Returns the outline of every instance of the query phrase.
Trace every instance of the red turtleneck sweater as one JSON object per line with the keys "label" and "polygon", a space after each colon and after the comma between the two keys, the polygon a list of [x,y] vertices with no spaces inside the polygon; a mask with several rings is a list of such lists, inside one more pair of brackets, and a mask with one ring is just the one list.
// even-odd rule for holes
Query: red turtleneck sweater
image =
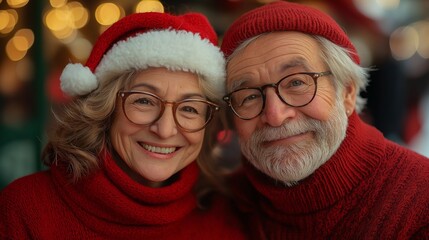
{"label": "red turtleneck sweater", "polygon": [[110,155],[106,154],[103,160],[102,169],[76,184],[72,184],[65,179],[66,173],[64,169],[53,166],[50,170],[34,174],[17,180],[5,188],[0,194],[0,239],[176,239],[244,239],[243,232],[240,224],[234,212],[225,199],[218,197],[214,197],[211,208],[207,210],[201,210],[197,208],[196,198],[191,190],[198,179],[199,171],[195,162],[182,170],[179,180],[171,185],[160,188],[149,188],[135,182],[129,177],[115,164]]}
{"label": "red turtleneck sweater", "polygon": [[331,159],[298,185],[290,187],[279,185],[245,161],[244,167],[248,180],[242,176],[235,180],[237,194],[240,207],[247,217],[250,228],[255,239],[429,239],[429,159],[413,152],[385,139],[378,130],[362,122],[355,112],[349,119],[349,124],[346,138]]}

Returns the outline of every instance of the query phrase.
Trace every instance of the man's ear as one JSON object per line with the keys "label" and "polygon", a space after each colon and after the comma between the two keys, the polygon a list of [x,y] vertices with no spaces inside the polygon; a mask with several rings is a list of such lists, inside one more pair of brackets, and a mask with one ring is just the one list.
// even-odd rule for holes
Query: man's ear
{"label": "man's ear", "polygon": [[357,87],[352,81],[350,82],[349,82],[345,89],[343,93],[343,98],[345,109],[347,113],[347,115],[349,115],[354,111],[356,104],[357,91]]}

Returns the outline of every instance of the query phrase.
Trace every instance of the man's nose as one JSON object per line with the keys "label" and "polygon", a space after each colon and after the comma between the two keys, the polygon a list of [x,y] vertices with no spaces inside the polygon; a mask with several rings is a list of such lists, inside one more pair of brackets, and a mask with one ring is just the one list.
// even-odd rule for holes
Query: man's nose
{"label": "man's nose", "polygon": [[277,94],[275,88],[269,88],[271,87],[265,89],[265,106],[263,111],[261,115],[261,118],[264,123],[269,125],[273,127],[277,127],[282,125],[287,119],[296,116],[296,108],[290,106],[284,103]]}

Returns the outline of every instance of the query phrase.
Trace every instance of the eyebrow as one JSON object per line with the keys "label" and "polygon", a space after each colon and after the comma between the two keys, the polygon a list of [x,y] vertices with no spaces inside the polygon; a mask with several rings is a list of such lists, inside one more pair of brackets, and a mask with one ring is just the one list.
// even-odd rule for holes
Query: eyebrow
{"label": "eyebrow", "polygon": [[229,87],[228,85],[229,92],[231,92],[237,89],[242,88],[242,86],[246,84],[246,83],[250,81],[251,80],[245,79],[241,79],[239,80],[233,81],[230,85]]}
{"label": "eyebrow", "polygon": [[[282,63],[279,72],[285,72],[289,69],[296,67],[302,67],[306,72],[310,71],[310,68],[307,61],[302,57],[299,56],[294,58],[286,63]],[[252,81],[250,78],[243,78],[234,81],[228,86],[227,87],[229,91],[230,92],[231,92],[240,88],[241,88],[248,83]]]}
{"label": "eyebrow", "polygon": [[147,88],[152,91],[157,92],[159,92],[159,89],[156,87],[149,84],[143,83],[137,83],[139,84],[132,85],[130,88],[130,90],[132,90],[136,88],[142,87]]}
{"label": "eyebrow", "polygon": [[281,72],[287,71],[288,69],[296,67],[301,67],[305,70],[303,71],[309,71],[310,69],[308,62],[303,58],[299,56],[294,58],[290,61],[287,63],[282,65],[280,69]]}
{"label": "eyebrow", "polygon": [[[149,89],[147,90],[153,92],[151,93],[159,94],[160,90],[160,88],[154,86],[146,83],[140,83],[138,84],[132,85],[130,89],[132,90],[139,87],[143,87]],[[186,93],[182,95],[181,96],[180,98],[181,100],[194,98],[198,97],[204,99],[208,98],[204,95],[205,94],[200,93]],[[137,89],[136,91],[138,91]]]}

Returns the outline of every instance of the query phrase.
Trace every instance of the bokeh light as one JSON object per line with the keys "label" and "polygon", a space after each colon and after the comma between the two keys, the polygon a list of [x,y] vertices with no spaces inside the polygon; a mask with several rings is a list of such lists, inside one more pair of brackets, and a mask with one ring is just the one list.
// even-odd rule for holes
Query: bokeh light
{"label": "bokeh light", "polygon": [[19,45],[20,40],[16,40],[16,36],[15,36],[10,39],[9,40],[6,45],[6,53],[9,59],[13,61],[18,61],[25,57],[27,50],[21,50],[15,46],[17,41]]}
{"label": "bokeh light", "polygon": [[9,22],[9,15],[7,11],[5,10],[0,10],[0,31],[5,28],[6,28]]}
{"label": "bokeh light", "polygon": [[11,32],[15,27],[18,21],[18,14],[15,9],[10,9],[8,10],[1,10],[0,21],[1,22],[0,25],[0,33],[5,34],[7,34]]}
{"label": "bokeh light", "polygon": [[67,4],[67,0],[51,0],[49,1],[51,6],[54,8],[59,8],[65,6]]}
{"label": "bokeh light", "polygon": [[70,14],[67,7],[63,8],[58,8],[52,9],[46,14],[44,19],[45,21],[45,25],[50,29],[54,36],[58,38],[59,39],[64,39],[70,37],[73,33],[74,29],[72,27],[70,23]]}
{"label": "bokeh light", "polygon": [[81,3],[77,2],[71,2],[68,4],[67,5],[69,8],[70,14],[71,12],[72,21],[71,21],[74,28],[79,29],[85,26],[88,22],[89,18],[89,14],[87,9],[83,7]]}
{"label": "bokeh light", "polygon": [[121,7],[113,3],[104,3],[99,5],[96,9],[95,13],[95,17],[98,23],[105,26],[109,26],[111,25],[120,19],[122,15]]}
{"label": "bokeh light", "polygon": [[23,7],[28,4],[29,0],[7,0],[8,5],[13,8],[19,8]]}
{"label": "bokeh light", "polygon": [[429,40],[428,42],[429,36],[429,21],[419,21],[412,24],[411,24],[416,30],[418,34],[419,42],[418,49],[417,47],[417,52],[421,57],[425,58],[429,58]]}
{"label": "bokeh light", "polygon": [[89,17],[89,13],[87,9],[83,7],[81,3],[75,1],[67,4],[61,7],[51,9],[45,14],[44,21],[45,25],[49,28],[54,36],[59,39],[63,41],[72,41],[77,34],[76,30],[84,27],[88,23]]}
{"label": "bokeh light", "polygon": [[164,8],[161,2],[154,0],[143,0],[138,3],[136,7],[136,11],[137,13],[146,12],[164,12]]}
{"label": "bokeh light", "polygon": [[417,31],[414,27],[410,26],[404,27],[399,27],[391,34],[389,42],[390,42],[390,48],[394,59],[399,60],[405,60],[411,58],[416,52],[418,48],[419,44],[419,35]]}
{"label": "bokeh light", "polygon": [[18,50],[25,51],[26,51],[29,49],[30,49],[34,42],[34,34],[32,30],[30,29],[21,29],[16,32],[14,37],[13,38],[13,42],[15,46]]}

